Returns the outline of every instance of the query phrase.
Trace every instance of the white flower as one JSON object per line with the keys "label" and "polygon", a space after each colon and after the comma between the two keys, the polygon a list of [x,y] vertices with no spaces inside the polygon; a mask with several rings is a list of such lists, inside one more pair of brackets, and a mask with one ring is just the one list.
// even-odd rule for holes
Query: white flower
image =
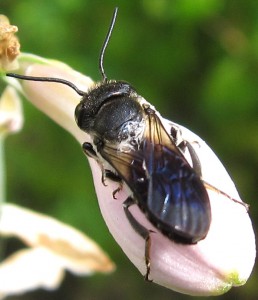
{"label": "white flower", "polygon": [[[207,237],[195,245],[185,245],[177,244],[163,236],[158,230],[151,225],[135,204],[129,209],[141,224],[155,232],[151,234],[151,268],[150,277],[154,282],[180,292],[193,295],[218,295],[224,293],[232,287],[244,284],[250,275],[253,267],[256,253],[254,235],[251,222],[246,208],[242,205],[215,191],[208,189],[212,212],[212,223]],[[112,193],[117,187],[116,183],[109,181],[107,187],[101,183],[101,169],[94,159],[89,159],[92,171],[100,208],[103,216],[110,231],[127,256],[140,271],[144,275],[146,271],[144,252],[145,242],[135,231],[131,226],[124,213],[123,202],[128,196],[128,192],[124,188],[116,195],[117,199],[113,200]],[[31,102],[72,134],[81,144],[86,141],[90,141],[90,137],[77,128],[74,118],[74,111],[81,98],[71,89],[63,85],[55,83],[44,83],[23,81],[22,83],[23,92]],[[211,149],[197,136],[186,128],[178,125],[182,131],[183,138],[189,141],[194,141],[193,146],[200,159],[204,180],[236,199],[240,199],[233,183],[225,169]],[[34,76],[57,77],[67,79],[86,92],[93,83],[88,78],[68,68],[49,63],[50,65],[32,64],[22,72],[26,75]],[[165,120],[165,125],[169,127],[170,121]]]}
{"label": "white flower", "polygon": [[25,248],[16,252],[4,260],[0,265],[0,298],[14,294],[20,294],[34,289],[41,288],[52,290],[57,288],[60,284],[64,276],[66,270],[78,275],[90,275],[96,272],[108,273],[114,270],[114,265],[103,251],[99,247],[99,246],[82,233],[68,225],[62,223],[52,218],[9,203],[2,206],[0,222],[0,237],[16,237],[22,240],[30,248]]}
{"label": "white flower", "polygon": [[96,272],[108,273],[114,270],[114,265],[100,247],[85,235],[77,230],[52,218],[9,203],[5,203],[5,174],[3,148],[5,137],[9,134],[17,132],[22,128],[23,122],[23,117],[20,99],[15,89],[21,90],[17,83],[14,88],[9,85],[5,90],[0,99],[0,238],[15,237],[21,239],[28,247],[18,251],[8,257],[0,263],[0,299],[16,294],[20,294],[30,290],[39,288],[54,289],[58,287],[64,276],[65,271],[67,270],[77,275],[90,275]]}

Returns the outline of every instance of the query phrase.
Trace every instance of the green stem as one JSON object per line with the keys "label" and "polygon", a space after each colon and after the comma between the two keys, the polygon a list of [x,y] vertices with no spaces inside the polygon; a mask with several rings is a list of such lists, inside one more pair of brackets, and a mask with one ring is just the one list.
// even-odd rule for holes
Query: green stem
{"label": "green stem", "polygon": [[[2,205],[5,201],[5,181],[5,168],[4,151],[4,138],[2,135],[0,138],[0,211]],[[1,214],[1,210],[0,212]]]}
{"label": "green stem", "polygon": [[[4,151],[4,138],[2,135],[0,138],[0,211],[2,205],[5,201],[5,168]],[[0,212],[1,214],[1,210]]]}
{"label": "green stem", "polygon": [[[5,169],[4,150],[4,135],[1,135],[0,138],[0,217],[1,219],[2,207],[5,201],[6,193],[5,195],[6,190],[5,185],[6,181],[5,174]],[[4,241],[0,236],[0,261],[2,261],[4,256]]]}

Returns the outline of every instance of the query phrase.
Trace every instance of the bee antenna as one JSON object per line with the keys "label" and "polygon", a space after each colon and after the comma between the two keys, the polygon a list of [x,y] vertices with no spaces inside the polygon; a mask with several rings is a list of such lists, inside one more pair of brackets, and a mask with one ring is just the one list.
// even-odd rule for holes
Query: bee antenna
{"label": "bee antenna", "polygon": [[118,8],[119,7],[115,7],[110,26],[101,49],[99,60],[99,69],[101,73],[104,82],[108,81],[107,80],[107,77],[104,70],[103,64],[103,60],[106,48],[109,42],[114,26],[116,19]]}
{"label": "bee antenna", "polygon": [[[54,82],[64,84],[70,87],[74,90],[81,96],[85,96],[85,92],[81,90],[75,85],[71,82],[67,80],[59,78],[51,77],[41,77],[29,76],[12,73],[6,73],[6,76],[15,78],[23,80],[33,81],[48,82]],[[103,60],[106,48],[109,42],[114,26],[116,19],[118,8],[119,7],[115,7],[110,26],[101,49],[99,60],[99,68],[104,82],[108,81],[107,80],[107,77],[104,70],[103,64]]]}
{"label": "bee antenna", "polygon": [[29,76],[12,73],[6,73],[5,75],[9,77],[11,77],[24,80],[33,81],[48,82],[52,82],[64,84],[70,87],[77,92],[80,96],[84,96],[85,94],[85,92],[79,89],[76,85],[69,81],[64,79],[52,77],[43,77]]}

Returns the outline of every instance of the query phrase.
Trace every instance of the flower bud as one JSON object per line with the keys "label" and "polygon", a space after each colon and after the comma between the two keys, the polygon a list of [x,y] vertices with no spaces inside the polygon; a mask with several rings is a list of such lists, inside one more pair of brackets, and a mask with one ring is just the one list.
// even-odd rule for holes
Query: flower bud
{"label": "flower bud", "polygon": [[[234,201],[218,190],[220,190],[241,202],[233,182],[217,157],[204,141],[189,130],[181,126],[177,125],[182,132],[183,139],[193,143],[192,145],[198,156],[202,167],[202,179],[217,189],[206,187],[210,199],[212,219],[209,231],[206,238],[193,245],[185,245],[176,243],[170,240],[149,222],[147,217],[142,213],[137,205],[130,206],[130,211],[137,220],[141,224],[150,231],[151,246],[150,251],[150,279],[154,282],[174,290],[191,295],[218,295],[227,291],[233,286],[238,286],[244,284],[250,275],[253,267],[256,253],[254,234],[249,216],[246,207]],[[103,185],[101,179],[101,169],[94,159],[89,159],[94,179],[95,186],[102,214],[111,233],[125,253],[142,274],[146,275],[145,254],[145,240],[133,229],[124,213],[123,203],[131,193],[125,187],[116,195],[116,201],[112,196],[113,191],[118,187],[117,183],[107,180],[107,186]],[[22,82],[23,90],[26,96],[40,109],[72,134],[81,143],[92,140],[89,136],[78,129],[74,120],[74,110],[80,99],[75,92],[62,84],[48,83]],[[93,84],[88,78],[70,69],[63,69],[56,66],[32,65],[25,71],[25,75],[36,76],[48,76],[68,79],[81,89],[86,91]],[[169,129],[172,123],[164,119],[164,125]]]}

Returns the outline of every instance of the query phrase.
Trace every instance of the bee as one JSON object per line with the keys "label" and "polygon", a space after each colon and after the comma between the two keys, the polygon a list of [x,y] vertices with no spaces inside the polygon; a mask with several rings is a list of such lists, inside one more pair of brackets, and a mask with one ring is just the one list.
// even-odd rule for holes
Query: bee
{"label": "bee", "polygon": [[[247,205],[233,198],[203,180],[201,166],[198,156],[190,142],[183,139],[179,128],[172,123],[169,133],[163,124],[163,119],[157,110],[141,96],[137,92],[130,84],[124,81],[108,80],[103,67],[103,57],[112,33],[117,14],[117,7],[114,12],[108,32],[101,50],[99,61],[99,67],[102,77],[102,81],[86,92],[80,90],[71,82],[59,78],[45,77],[33,77],[10,73],[5,75],[25,80],[56,82],[67,85],[74,89],[82,98],[75,110],[75,119],[79,128],[91,136],[92,143],[86,142],[82,145],[83,151],[87,156],[95,159],[101,167],[102,173],[102,182],[105,186],[106,179],[118,182],[118,187],[113,193],[113,199],[126,184],[130,191],[130,195],[123,203],[124,212],[131,226],[145,241],[145,256],[146,270],[145,279],[149,280],[151,265],[150,261],[151,231],[138,222],[130,211],[131,205],[137,205],[152,225],[167,238],[175,242],[189,245],[197,243],[205,238],[209,230],[212,219],[211,208],[207,188],[217,191],[232,200],[240,204]],[[191,165],[184,154],[187,149],[190,155]]]}

